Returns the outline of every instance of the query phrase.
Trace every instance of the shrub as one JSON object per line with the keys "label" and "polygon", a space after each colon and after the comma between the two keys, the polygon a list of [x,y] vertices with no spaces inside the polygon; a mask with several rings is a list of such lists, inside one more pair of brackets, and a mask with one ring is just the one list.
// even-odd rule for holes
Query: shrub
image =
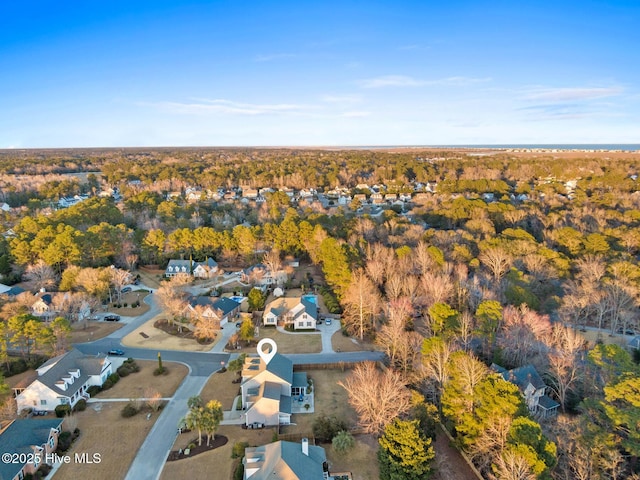
{"label": "shrub", "polygon": [[117,368],[117,374],[121,377],[125,377],[129,375],[130,373],[130,371],[124,364]]}
{"label": "shrub", "polygon": [[75,412],[78,411],[82,411],[86,410],[87,403],[85,399],[80,399],[73,408],[74,413]]}
{"label": "shrub", "polygon": [[87,389],[87,393],[91,396],[89,397],[93,397],[102,391],[102,387],[95,385],[91,386]]}
{"label": "shrub", "polygon": [[129,418],[135,416],[139,411],[132,403],[128,403],[122,410],[121,412],[121,416],[125,418]]}
{"label": "shrub", "polygon": [[344,454],[355,446],[355,441],[353,436],[349,432],[345,431],[340,431],[332,440],[332,445],[334,449],[337,453]]}
{"label": "shrub", "polygon": [[234,480],[243,480],[244,478],[244,466],[242,462],[240,462],[237,466],[235,471],[234,474]]}
{"label": "shrub", "polygon": [[164,367],[158,367],[153,371],[153,375],[156,376],[162,375],[167,373],[167,369]]}
{"label": "shrub", "polygon": [[248,442],[237,442],[233,445],[232,449],[231,458],[240,458],[244,457],[246,446],[247,448],[249,446]]}
{"label": "shrub", "polygon": [[320,415],[313,423],[312,429],[314,435],[317,440],[323,443],[331,442],[334,437],[341,431],[347,431],[348,427],[345,421],[334,416]]}
{"label": "shrub", "polygon": [[57,418],[62,418],[69,415],[71,413],[71,409],[70,405],[65,404],[63,405],[59,405],[55,407],[54,411]]}
{"label": "shrub", "polygon": [[72,441],[72,433],[68,431],[64,431],[58,436],[58,441],[57,452],[61,453],[66,452],[70,448]]}
{"label": "shrub", "polygon": [[123,303],[123,307],[126,308],[128,307],[128,303],[124,302],[126,303]]}
{"label": "shrub", "polygon": [[110,375],[109,375],[106,380],[103,384],[102,386],[102,390],[107,390],[117,383],[121,377],[117,374],[119,373],[114,373]]}

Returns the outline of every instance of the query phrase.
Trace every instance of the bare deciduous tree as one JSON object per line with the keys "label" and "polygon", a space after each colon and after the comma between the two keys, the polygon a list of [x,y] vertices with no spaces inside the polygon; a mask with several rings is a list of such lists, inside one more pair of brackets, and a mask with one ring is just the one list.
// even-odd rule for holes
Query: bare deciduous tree
{"label": "bare deciduous tree", "polygon": [[35,290],[48,289],[56,285],[57,277],[54,270],[42,260],[39,260],[34,264],[27,266],[24,276],[25,281]]}
{"label": "bare deciduous tree", "polygon": [[280,255],[280,250],[274,248],[270,251],[264,254],[262,261],[270,275],[275,282],[277,277],[278,272],[282,269],[282,263]]}
{"label": "bare deciduous tree", "polygon": [[497,283],[511,267],[511,255],[504,249],[500,247],[490,247],[483,250],[478,257],[481,263],[487,267]]}
{"label": "bare deciduous tree", "polygon": [[344,308],[343,318],[345,325],[349,332],[357,334],[362,341],[366,332],[373,328],[373,324],[374,316],[379,312],[380,306],[380,296],[376,287],[373,283],[362,270],[358,270],[353,273],[351,282],[345,293],[343,300]]}
{"label": "bare deciduous tree", "polygon": [[338,382],[348,393],[349,402],[358,414],[360,423],[363,428],[367,433],[380,434],[383,430],[386,424],[409,410],[411,406],[411,395],[400,375],[389,369],[383,372],[379,371],[373,362],[366,362],[357,365],[352,372],[344,381]]}
{"label": "bare deciduous tree", "polygon": [[144,391],[144,395],[146,404],[152,411],[157,412],[160,408],[162,404],[162,398],[161,394],[157,390],[152,387],[147,387]]}

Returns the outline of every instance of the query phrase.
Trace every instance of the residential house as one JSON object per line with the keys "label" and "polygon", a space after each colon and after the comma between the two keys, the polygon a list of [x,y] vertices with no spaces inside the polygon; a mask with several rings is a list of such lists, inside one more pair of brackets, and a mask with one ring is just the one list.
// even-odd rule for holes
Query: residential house
{"label": "residential house", "polygon": [[0,463],[0,479],[7,480],[23,480],[27,474],[33,475],[43,463],[51,464],[51,458],[57,447],[58,437],[61,432],[62,418],[46,419],[27,418],[29,419],[17,419],[13,421],[0,432],[0,452],[14,454],[11,458],[18,461],[4,461]]}
{"label": "residential house", "polygon": [[54,318],[57,312],[54,309],[52,302],[52,294],[41,291],[36,296],[36,300],[31,308],[33,315],[39,318],[44,321],[49,321]]}
{"label": "residential house", "polygon": [[287,273],[283,269],[276,272],[271,272],[264,264],[260,263],[243,270],[241,273],[241,281],[244,283],[249,283],[259,287],[266,287],[274,285],[283,285],[287,280]]}
{"label": "residential house", "polygon": [[18,412],[29,408],[48,411],[53,411],[57,405],[67,404],[73,407],[81,398],[89,399],[87,391],[89,387],[94,385],[101,386],[112,372],[111,362],[106,356],[101,354],[90,357],[75,349],[62,355],[52,358],[36,369],[38,376],[27,388],[14,389]]}
{"label": "residential house", "polygon": [[20,294],[25,292],[26,291],[22,288],[18,286],[9,286],[2,284],[0,284],[0,296],[3,296],[11,298],[15,297]]}
{"label": "residential house", "polygon": [[[277,345],[272,339],[266,338],[259,341],[258,350],[259,357],[247,357],[242,369],[241,392],[242,406],[244,411],[246,425],[256,422],[263,423],[268,426],[274,426],[290,424],[293,397],[305,396],[307,386],[307,375],[303,372],[293,372],[293,362],[277,352]],[[271,352],[267,354],[261,350],[265,344],[271,346]]]}
{"label": "residential house", "polygon": [[184,312],[185,317],[193,321],[190,323],[196,323],[192,320],[201,318],[212,318],[217,324],[218,328],[220,328],[236,317],[240,311],[241,304],[230,298],[219,298],[207,296],[195,296],[190,298]]}
{"label": "residential house", "polygon": [[329,478],[327,458],[323,447],[309,445],[308,438],[303,438],[301,444],[287,441],[279,441],[256,447],[249,447],[245,449],[245,456],[243,460],[244,468],[244,480],[273,480],[277,479],[296,480],[325,480]]}
{"label": "residential house", "polygon": [[251,200],[256,200],[259,194],[257,189],[248,187],[244,187],[242,191],[242,197]]}
{"label": "residential house", "polygon": [[531,414],[545,418],[549,418],[555,416],[560,404],[545,394],[547,387],[535,368],[531,364],[508,371],[502,367],[494,364],[490,367],[502,376],[506,380],[518,386],[524,397],[527,406]]}
{"label": "residential house", "polygon": [[209,257],[203,262],[195,262],[193,270],[193,276],[196,278],[203,278],[203,279],[215,277],[218,273],[218,264],[213,258]]}
{"label": "residential house", "polygon": [[370,200],[372,204],[374,204],[378,205],[384,203],[384,201],[383,194],[379,193],[374,193],[370,196]]}
{"label": "residential house", "polygon": [[298,297],[284,297],[278,298],[270,302],[265,308],[263,316],[263,325],[283,326],[292,325],[294,330],[309,329],[315,329],[316,323],[318,317],[317,296],[309,294]]}
{"label": "residential house", "polygon": [[210,257],[203,262],[197,262],[190,260],[171,259],[168,264],[165,270],[165,277],[169,278],[179,274],[187,274],[196,278],[212,278],[218,274],[218,265],[216,261]]}

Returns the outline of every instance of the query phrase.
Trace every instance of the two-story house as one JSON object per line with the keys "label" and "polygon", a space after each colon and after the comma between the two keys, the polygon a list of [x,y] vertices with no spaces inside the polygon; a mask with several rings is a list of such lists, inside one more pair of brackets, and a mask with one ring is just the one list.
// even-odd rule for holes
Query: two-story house
{"label": "two-story house", "polygon": [[314,295],[303,295],[299,297],[281,297],[274,300],[268,304],[265,308],[263,316],[263,325],[283,326],[292,325],[294,330],[311,329],[315,329],[318,316],[317,297]]}
{"label": "two-story house", "polygon": [[527,406],[532,415],[536,415],[546,419],[555,416],[560,405],[546,394],[547,387],[535,368],[531,364],[511,370],[507,370],[495,364],[490,367],[502,376],[506,380],[518,386],[524,397]]}
{"label": "two-story house", "polygon": [[[277,346],[272,339],[265,338],[258,343],[258,357],[246,357],[242,372],[241,390],[242,406],[245,413],[245,420],[246,426],[256,421],[269,426],[285,425],[289,424],[292,411],[292,397],[297,397],[305,394],[307,386],[307,375],[303,372],[293,372],[293,362],[277,352]],[[261,349],[266,344],[272,347],[271,353],[265,355]]]}
{"label": "two-story house", "polygon": [[58,437],[61,431],[62,418],[46,419],[28,418],[30,419],[16,419],[3,429],[0,433],[0,451],[6,454],[16,454],[10,458],[18,461],[0,461],[0,479],[7,480],[23,480],[27,474],[33,475],[43,463],[52,464],[48,460],[57,447]]}
{"label": "two-story house", "polygon": [[171,259],[168,264],[165,270],[165,277],[169,278],[179,274],[186,274],[198,278],[211,278],[218,274],[218,265],[216,261],[210,257],[202,262],[197,262],[190,260]]}
{"label": "two-story house", "polygon": [[287,441],[279,441],[256,447],[249,447],[245,449],[245,456],[243,460],[244,468],[244,480],[269,480],[276,479],[299,480],[325,480],[329,478],[329,470],[325,450],[321,446],[309,445],[308,438],[303,438],[301,444]]}
{"label": "two-story house", "polygon": [[38,376],[30,385],[25,388],[14,389],[18,412],[29,409],[53,411],[56,406],[66,404],[72,407],[82,398],[88,399],[89,395],[87,391],[90,386],[95,385],[101,386],[112,372],[111,361],[104,355],[86,355],[75,349],[62,355],[52,358],[36,369]]}
{"label": "two-story house", "polygon": [[189,300],[185,308],[184,313],[185,318],[191,319],[191,323],[195,324],[199,318],[210,318],[215,320],[219,329],[237,316],[240,311],[241,304],[230,298],[219,298],[207,296],[192,296]]}

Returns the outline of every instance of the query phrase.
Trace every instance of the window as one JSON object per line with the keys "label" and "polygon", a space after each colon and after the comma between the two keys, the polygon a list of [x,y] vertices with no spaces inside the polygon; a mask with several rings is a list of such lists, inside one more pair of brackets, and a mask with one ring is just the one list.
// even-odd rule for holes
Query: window
{"label": "window", "polygon": [[307,323],[306,321],[306,326],[309,327],[311,327],[312,326],[312,322],[308,321]]}
{"label": "window", "polygon": [[43,400],[40,400],[40,405],[47,405],[47,401],[45,399],[41,399]]}
{"label": "window", "polygon": [[54,444],[55,440],[53,436],[51,436],[48,443],[51,448],[55,447],[54,446]]}

